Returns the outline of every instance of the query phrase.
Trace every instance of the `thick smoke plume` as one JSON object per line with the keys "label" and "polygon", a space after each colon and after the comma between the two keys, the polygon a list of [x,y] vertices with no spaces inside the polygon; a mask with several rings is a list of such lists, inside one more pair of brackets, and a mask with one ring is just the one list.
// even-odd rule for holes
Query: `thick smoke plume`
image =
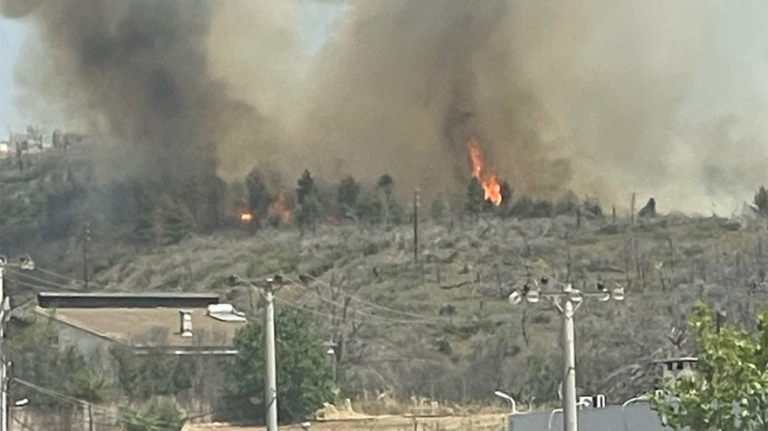
{"label": "thick smoke plume", "polygon": [[[2,3],[3,12],[8,16],[29,19],[35,30],[35,39],[20,58],[18,75],[22,88],[22,104],[39,101],[58,104],[67,118],[83,123],[98,141],[98,147],[90,150],[98,161],[102,175],[111,178],[136,178],[159,182],[176,195],[216,197],[213,188],[221,157],[230,160],[229,167],[246,169],[230,161],[242,160],[234,152],[266,153],[270,130],[258,104],[248,100],[248,93],[236,98],[226,79],[238,84],[237,78],[244,79],[244,69],[249,68],[259,85],[272,85],[263,72],[268,69],[252,56],[255,51],[264,51],[266,46],[276,46],[275,37],[270,40],[254,37],[276,29],[283,21],[272,21],[269,28],[251,29],[276,17],[260,15],[259,8],[246,5],[203,1],[105,0],[10,0]],[[288,42],[280,46],[281,51],[296,51],[287,37]],[[246,42],[255,45],[255,49],[245,49]],[[256,102],[269,102],[267,97]]]}
{"label": "thick smoke plume", "polygon": [[[766,129],[754,120],[765,116],[766,87],[757,76],[765,73],[768,38],[757,36],[760,20],[768,17],[757,5],[692,0],[633,3],[608,0],[566,1],[482,0],[356,0],[321,57],[315,76],[316,88],[304,141],[318,143],[325,149],[321,163],[327,169],[373,175],[388,169],[412,184],[438,191],[452,189],[461,194],[470,170],[464,141],[467,134],[477,135],[492,168],[519,192],[554,196],[568,189],[601,197],[604,203],[628,207],[631,192],[638,192],[642,200],[655,195],[664,209],[709,211],[711,200],[750,198],[767,165],[763,160],[744,165],[746,156],[764,146],[764,140],[753,140]],[[749,117],[740,112],[735,122],[703,127],[698,123],[718,118],[751,98]],[[730,204],[719,210],[734,210]]]}
{"label": "thick smoke plume", "polygon": [[[51,100],[68,101],[112,141],[109,155],[132,175],[202,181],[216,173],[227,180],[242,177],[255,163],[282,171],[288,188],[305,167],[329,181],[350,174],[369,181],[386,172],[394,176],[403,195],[418,186],[428,194],[445,193],[461,196],[471,174],[466,141],[471,135],[481,143],[489,170],[510,181],[516,192],[551,197],[569,190],[601,197],[605,203],[628,204],[630,192],[655,196],[663,208],[708,210],[710,201],[726,196],[744,197],[761,182],[766,163],[756,159],[745,165],[742,151],[762,151],[765,105],[743,103],[747,94],[764,103],[766,87],[752,88],[764,73],[766,49],[741,49],[754,34],[741,24],[766,13],[746,4],[730,6],[728,16],[717,1],[682,0],[677,2],[652,0],[639,6],[631,2],[543,0],[358,0],[350,2],[330,41],[314,59],[305,58],[298,42],[298,1],[246,2],[119,0],[1,0],[6,16],[29,16],[37,26],[42,47],[26,69],[22,86]],[[748,56],[759,53],[763,60],[744,61],[733,50]]]}

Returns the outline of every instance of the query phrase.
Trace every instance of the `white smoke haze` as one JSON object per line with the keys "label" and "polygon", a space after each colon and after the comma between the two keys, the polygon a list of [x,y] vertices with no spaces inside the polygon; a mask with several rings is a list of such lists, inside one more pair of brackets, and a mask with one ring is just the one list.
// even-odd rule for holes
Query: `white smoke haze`
{"label": "white smoke haze", "polygon": [[[765,181],[768,50],[768,8],[755,1],[728,3],[716,0],[646,1],[585,0],[577,3],[563,0],[357,0],[347,3],[332,37],[317,56],[309,57],[301,47],[300,0],[272,2],[230,1],[183,1],[99,0],[35,1],[1,0],[6,16],[30,18],[43,45],[19,63],[23,99],[58,104],[78,99],[79,112],[89,125],[102,116],[104,141],[121,142],[123,165],[141,175],[147,157],[177,155],[172,174],[183,177],[190,169],[213,171],[226,180],[240,179],[256,164],[280,171],[289,188],[305,167],[329,182],[350,174],[369,183],[385,172],[394,176],[402,197],[418,186],[429,197],[439,192],[461,198],[470,175],[465,139],[470,134],[478,138],[490,170],[511,183],[516,193],[555,198],[568,190],[599,197],[605,205],[628,208],[631,193],[637,192],[639,205],[653,195],[662,210],[731,213]],[[167,104],[135,96],[158,69],[170,78],[178,92],[172,121],[147,117],[146,112],[167,113]],[[96,65],[82,62],[83,42],[95,34],[132,61],[113,56]],[[125,28],[152,29],[142,35],[155,43],[148,49],[140,39],[125,38]],[[145,50],[129,49],[126,40]]]}

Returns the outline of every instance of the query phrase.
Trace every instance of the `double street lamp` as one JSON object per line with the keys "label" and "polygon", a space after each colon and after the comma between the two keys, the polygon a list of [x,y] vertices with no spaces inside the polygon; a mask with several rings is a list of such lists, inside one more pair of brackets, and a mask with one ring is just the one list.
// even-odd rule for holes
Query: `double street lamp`
{"label": "double street lamp", "polygon": [[602,303],[612,300],[623,301],[625,297],[624,288],[616,284],[610,291],[603,282],[597,282],[597,291],[585,292],[573,288],[570,283],[554,283],[561,286],[560,290],[546,290],[550,283],[546,276],[540,279],[540,283],[536,281],[526,283],[520,291],[513,292],[509,297],[510,304],[519,305],[524,299],[529,303],[534,304],[539,303],[542,298],[549,300],[559,312],[563,318],[562,329],[564,355],[564,394],[563,399],[564,431],[578,431],[576,388],[574,313],[586,298],[595,298]]}

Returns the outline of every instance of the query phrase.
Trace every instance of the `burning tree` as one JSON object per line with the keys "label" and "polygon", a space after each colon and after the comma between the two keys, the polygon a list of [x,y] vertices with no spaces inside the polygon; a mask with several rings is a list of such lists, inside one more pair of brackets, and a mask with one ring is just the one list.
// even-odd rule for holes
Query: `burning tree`
{"label": "burning tree", "polygon": [[491,202],[494,206],[500,206],[503,200],[502,186],[496,175],[485,172],[485,166],[481,150],[479,144],[474,138],[470,138],[467,142],[470,157],[472,165],[472,177],[478,180],[482,189],[484,199]]}

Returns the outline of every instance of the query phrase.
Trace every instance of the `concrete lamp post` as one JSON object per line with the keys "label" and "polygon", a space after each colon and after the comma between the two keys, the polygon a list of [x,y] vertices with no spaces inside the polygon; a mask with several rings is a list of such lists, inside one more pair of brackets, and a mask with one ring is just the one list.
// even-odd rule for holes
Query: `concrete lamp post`
{"label": "concrete lamp post", "polygon": [[[625,297],[624,288],[616,284],[613,290],[608,290],[603,282],[598,282],[596,292],[583,292],[575,288],[569,283],[559,283],[562,290],[540,291],[539,283],[535,281],[524,284],[522,290],[513,292],[509,297],[510,305],[519,305],[524,298],[528,303],[535,304],[539,302],[542,297],[548,299],[560,313],[563,321],[562,326],[564,369],[564,391],[562,411],[564,415],[564,431],[578,431],[576,388],[575,342],[574,319],[575,312],[583,302],[585,297],[594,298],[601,302],[605,302],[610,300],[623,301]],[[540,284],[546,288],[549,284],[549,279],[545,276],[540,279]]]}

